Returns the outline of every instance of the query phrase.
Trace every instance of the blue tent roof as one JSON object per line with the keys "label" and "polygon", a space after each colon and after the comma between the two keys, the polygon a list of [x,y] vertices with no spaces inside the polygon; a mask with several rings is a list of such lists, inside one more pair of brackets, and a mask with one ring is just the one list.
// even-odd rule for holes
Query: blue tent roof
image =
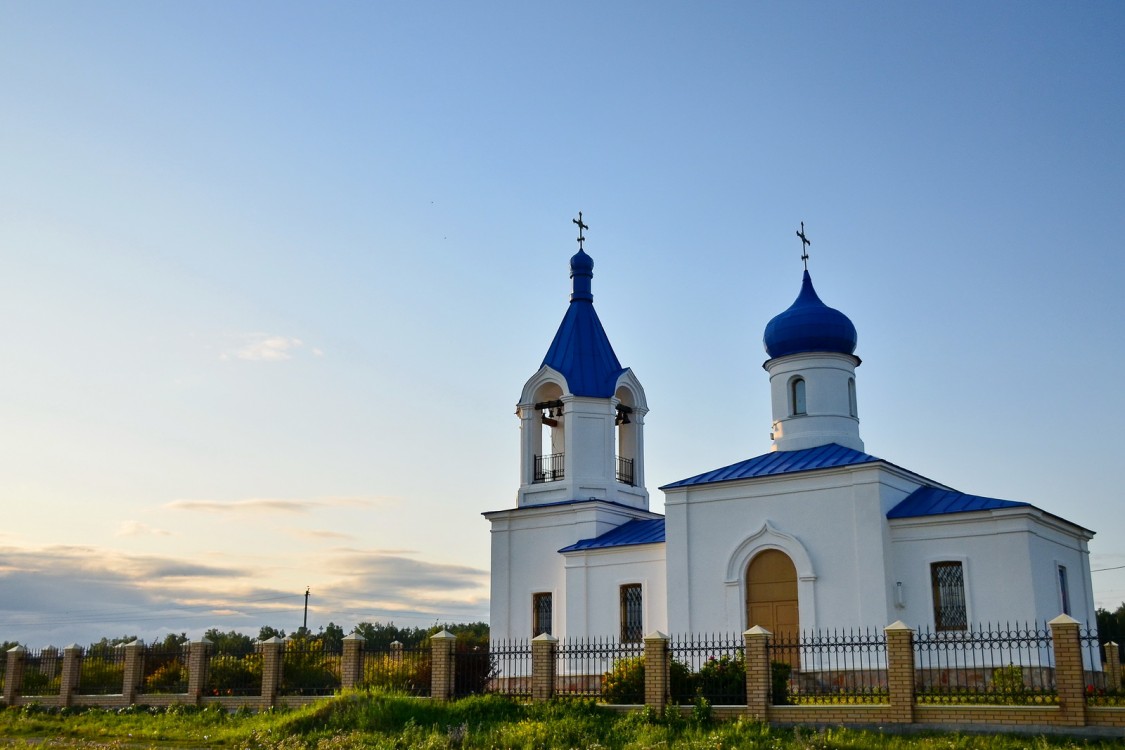
{"label": "blue tent roof", "polygon": [[581,540],[558,551],[561,553],[584,550],[596,549],[665,542],[665,521],[663,517],[656,519],[634,519],[605,533],[598,537]]}
{"label": "blue tent roof", "polygon": [[833,443],[808,449],[792,451],[776,451],[665,485],[659,489],[667,489],[804,471],[875,462],[883,459]]}
{"label": "blue tent roof", "polygon": [[1025,502],[1004,500],[966,494],[953,490],[946,490],[933,487],[922,487],[909,495],[887,513],[887,519],[930,516],[944,514],[990,510],[1015,507],[1034,507]]}
{"label": "blue tent roof", "polygon": [[572,395],[607,398],[614,395],[618,378],[624,370],[615,354],[594,308],[590,290],[593,262],[581,249],[570,261],[573,290],[570,305],[542,363],[563,374]]}

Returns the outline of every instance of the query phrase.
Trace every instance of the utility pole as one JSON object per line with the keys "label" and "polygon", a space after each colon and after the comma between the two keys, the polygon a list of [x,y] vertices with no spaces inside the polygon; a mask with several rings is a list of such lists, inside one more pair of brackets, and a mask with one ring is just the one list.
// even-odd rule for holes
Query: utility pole
{"label": "utility pole", "polygon": [[307,623],[308,607],[308,603],[310,592],[310,588],[306,587],[304,607],[304,616],[302,630],[304,634],[308,633]]}

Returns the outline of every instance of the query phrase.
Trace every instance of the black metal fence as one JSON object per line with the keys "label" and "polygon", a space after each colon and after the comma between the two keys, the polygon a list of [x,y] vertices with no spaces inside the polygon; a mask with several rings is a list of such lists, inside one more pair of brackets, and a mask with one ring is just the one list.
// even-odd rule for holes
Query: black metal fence
{"label": "black metal fence", "polygon": [[[525,639],[492,642],[489,646],[487,667],[490,678],[485,687],[485,691],[521,698],[530,698],[532,694],[532,665],[530,640]],[[483,670],[485,666],[478,656],[476,660],[465,660],[479,670]],[[470,684],[482,684],[478,675]],[[458,662],[457,668],[460,672],[462,662]]]}
{"label": "black metal fence", "polygon": [[432,650],[428,642],[376,650],[364,650],[359,687],[385,689],[406,693],[410,695],[427,697],[431,695],[432,669]]}
{"label": "black metal fence", "polygon": [[555,693],[556,697],[577,697],[601,699],[609,703],[626,704],[639,704],[644,702],[644,642],[622,642],[609,638],[572,639],[559,643],[556,652]]}
{"label": "black metal fence", "polygon": [[1058,703],[1055,681],[1052,636],[1049,627],[1036,624],[1012,625],[987,624],[960,631],[933,631],[919,629],[914,638],[915,664],[915,690],[918,701],[926,703],[981,703],[1019,705],[1048,705]]}
{"label": "black metal fence", "polygon": [[232,646],[220,649],[211,656],[208,667],[205,694],[215,696],[256,696],[261,694],[263,669],[263,657],[253,643],[248,648],[243,646]]}
{"label": "black metal fence", "polygon": [[121,694],[123,689],[125,665],[125,646],[109,646],[99,645],[89,649],[81,660],[78,683],[76,692],[81,695],[100,695]]}
{"label": "black metal fence", "polygon": [[634,459],[616,456],[616,480],[621,483],[633,486],[635,481],[634,470]]}
{"label": "black metal fence", "polygon": [[282,676],[279,688],[279,695],[332,695],[341,688],[341,679],[342,648],[329,648],[321,638],[287,640],[281,653],[282,667]]}
{"label": "black metal fence", "polygon": [[564,478],[564,453],[553,453],[555,454],[537,455],[534,458],[534,472],[533,483],[553,482]]}
{"label": "black metal fence", "polygon": [[140,687],[141,692],[147,694],[183,694],[188,692],[188,678],[187,643],[179,645],[154,644],[146,648],[144,656],[143,675]]}
{"label": "black metal fence", "polygon": [[29,651],[26,656],[22,685],[20,689],[21,694],[25,696],[56,696],[60,694],[61,682],[62,654],[56,649],[49,648],[40,650]]}
{"label": "black metal fence", "polygon": [[771,700],[775,705],[794,704],[857,704],[889,702],[886,639],[885,633],[877,628],[851,631],[808,632],[793,636],[774,636],[767,645],[771,668]]}
{"label": "black metal fence", "polygon": [[490,645],[472,644],[458,642],[454,654],[454,696],[459,697],[487,692],[496,672]]}
{"label": "black metal fence", "polygon": [[746,705],[746,676],[744,640],[741,634],[685,635],[673,636],[669,641],[671,697],[674,702],[686,704],[702,698],[714,705]]}

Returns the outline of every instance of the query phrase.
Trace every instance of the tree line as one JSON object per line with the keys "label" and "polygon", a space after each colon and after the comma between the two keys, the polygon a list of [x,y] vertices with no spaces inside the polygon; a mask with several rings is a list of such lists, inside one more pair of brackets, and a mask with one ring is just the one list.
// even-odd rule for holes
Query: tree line
{"label": "tree line", "polygon": [[[470,646],[487,646],[489,639],[489,625],[483,622],[461,623],[436,623],[428,628],[396,626],[393,622],[387,623],[362,621],[352,628],[352,632],[361,635],[365,640],[365,647],[371,650],[387,650],[392,642],[398,641],[408,647],[424,644],[432,635],[444,629],[457,636],[458,641]],[[286,631],[266,625],[259,628],[256,638],[233,629],[225,632],[217,628],[208,629],[202,637],[212,642],[214,651],[224,653],[247,653],[253,650],[254,641],[273,637],[286,638]],[[311,639],[321,640],[327,650],[341,651],[345,634],[343,627],[331,622],[315,631],[301,627],[292,632],[291,637],[298,640]],[[138,640],[136,635],[111,638],[104,637],[88,646],[87,655],[108,656],[116,646]],[[174,649],[189,639],[186,632],[170,633],[149,643],[155,648]],[[18,641],[1,641],[0,654],[22,644]]]}

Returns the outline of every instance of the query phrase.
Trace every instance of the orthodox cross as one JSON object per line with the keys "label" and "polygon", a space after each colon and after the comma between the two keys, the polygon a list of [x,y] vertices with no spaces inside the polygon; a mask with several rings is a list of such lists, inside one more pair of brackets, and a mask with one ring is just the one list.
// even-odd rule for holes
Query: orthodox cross
{"label": "orthodox cross", "polygon": [[801,257],[804,263],[805,270],[807,271],[807,263],[809,256],[807,252],[807,249],[811,244],[805,233],[803,220],[802,222],[800,231],[796,232],[796,235],[802,240],[802,255]]}
{"label": "orthodox cross", "polygon": [[572,223],[575,223],[579,229],[579,235],[577,239],[581,250],[584,250],[583,245],[584,241],[583,230],[588,229],[588,225],[584,224],[582,220],[582,212],[580,211],[577,219],[572,219]]}

